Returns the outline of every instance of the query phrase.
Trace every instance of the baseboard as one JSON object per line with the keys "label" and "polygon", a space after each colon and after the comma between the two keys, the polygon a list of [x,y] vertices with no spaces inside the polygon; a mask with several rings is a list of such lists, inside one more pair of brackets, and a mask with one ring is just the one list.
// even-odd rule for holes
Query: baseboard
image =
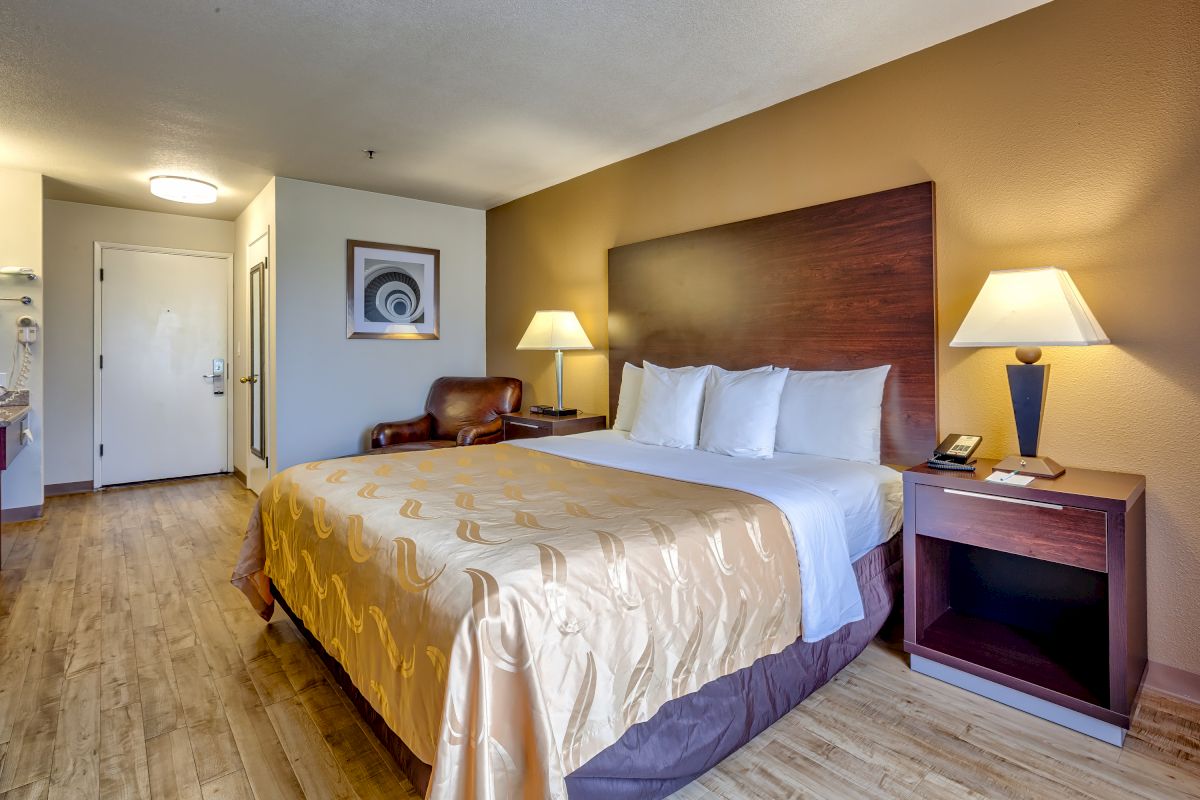
{"label": "baseboard", "polygon": [[247,486],[247,479],[245,474],[238,468],[234,465],[232,474],[234,478],[241,482],[243,486]]}
{"label": "baseboard", "polygon": [[49,497],[88,492],[94,491],[94,484],[92,480],[67,482],[52,484],[48,484],[44,486],[44,496]]}
{"label": "baseboard", "polygon": [[43,512],[43,505],[7,508],[0,511],[0,521],[5,522],[20,522],[37,519],[41,517]]}
{"label": "baseboard", "polygon": [[1144,687],[1194,703],[1200,704],[1200,675],[1163,664],[1151,661],[1148,665],[1143,683]]}
{"label": "baseboard", "polygon": [[921,673],[1079,732],[1118,747],[1123,746],[1125,730],[1115,725],[1049,702],[1045,700],[914,654],[910,658],[911,670]]}

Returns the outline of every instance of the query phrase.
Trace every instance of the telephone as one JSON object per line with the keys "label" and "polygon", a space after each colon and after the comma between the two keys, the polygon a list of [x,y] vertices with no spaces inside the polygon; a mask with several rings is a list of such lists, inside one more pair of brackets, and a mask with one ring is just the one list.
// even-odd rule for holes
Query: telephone
{"label": "telephone", "polygon": [[940,469],[967,471],[975,471],[973,454],[982,442],[982,437],[977,435],[951,434],[938,445],[932,456],[927,462],[928,466]]}

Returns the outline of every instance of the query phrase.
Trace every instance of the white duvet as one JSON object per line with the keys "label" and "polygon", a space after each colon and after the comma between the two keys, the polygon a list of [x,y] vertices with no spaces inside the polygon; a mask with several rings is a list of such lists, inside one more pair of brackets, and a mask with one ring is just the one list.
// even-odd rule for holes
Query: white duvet
{"label": "white duvet", "polygon": [[585,462],[668,478],[738,490],[763,498],[777,506],[788,519],[796,549],[802,589],[802,637],[805,642],[819,641],[849,623],[862,619],[865,614],[851,562],[897,531],[900,519],[901,482],[899,473],[887,467],[820,457],[778,453],[774,459],[735,458],[708,452],[647,445],[631,441],[625,432],[606,430],[569,436],[509,441],[516,445]]}

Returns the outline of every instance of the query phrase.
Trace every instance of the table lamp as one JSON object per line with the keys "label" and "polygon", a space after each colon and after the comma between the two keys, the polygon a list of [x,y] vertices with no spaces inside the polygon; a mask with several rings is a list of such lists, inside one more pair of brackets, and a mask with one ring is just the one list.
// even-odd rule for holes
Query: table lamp
{"label": "table lamp", "polygon": [[562,310],[538,310],[517,346],[516,350],[555,350],[555,357],[557,392],[557,404],[555,408],[544,410],[540,412],[554,416],[570,416],[578,413],[576,409],[563,407],[563,350],[589,350],[593,348],[574,312]]}
{"label": "table lamp", "polygon": [[951,343],[950,347],[981,347],[1014,346],[1019,364],[1006,366],[1018,436],[1020,455],[1009,456],[994,466],[995,470],[1008,471],[1045,478],[1057,478],[1066,470],[1052,459],[1037,454],[1042,415],[1048,384],[1049,364],[1038,364],[1042,346],[1074,346],[1106,344],[1110,341],[1090,310],[1067,272],[1056,266],[992,271]]}

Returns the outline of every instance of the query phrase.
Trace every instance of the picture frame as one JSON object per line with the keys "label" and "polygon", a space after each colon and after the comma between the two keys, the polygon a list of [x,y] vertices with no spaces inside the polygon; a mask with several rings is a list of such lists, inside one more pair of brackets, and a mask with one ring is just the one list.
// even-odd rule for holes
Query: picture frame
{"label": "picture frame", "polygon": [[347,239],[347,339],[439,339],[440,313],[440,250],[418,247]]}

